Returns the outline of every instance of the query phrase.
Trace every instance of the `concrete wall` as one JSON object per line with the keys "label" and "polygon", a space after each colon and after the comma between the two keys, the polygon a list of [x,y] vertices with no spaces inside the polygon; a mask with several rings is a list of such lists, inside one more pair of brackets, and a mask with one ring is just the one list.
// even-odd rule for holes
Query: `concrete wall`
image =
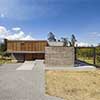
{"label": "concrete wall", "polygon": [[74,66],[74,47],[46,47],[45,50],[45,63],[48,68],[50,66],[51,67],[55,66],[60,67],[67,67]]}

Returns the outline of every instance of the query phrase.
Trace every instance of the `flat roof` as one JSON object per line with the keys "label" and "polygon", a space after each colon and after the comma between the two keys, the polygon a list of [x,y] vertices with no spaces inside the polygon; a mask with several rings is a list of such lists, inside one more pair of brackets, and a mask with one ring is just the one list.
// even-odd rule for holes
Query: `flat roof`
{"label": "flat roof", "polygon": [[21,42],[29,42],[27,41],[31,42],[35,42],[33,41],[40,42],[38,41],[42,42],[41,41],[43,42],[47,42],[47,40],[8,40],[7,38],[7,41],[11,41],[14,42],[12,41]]}

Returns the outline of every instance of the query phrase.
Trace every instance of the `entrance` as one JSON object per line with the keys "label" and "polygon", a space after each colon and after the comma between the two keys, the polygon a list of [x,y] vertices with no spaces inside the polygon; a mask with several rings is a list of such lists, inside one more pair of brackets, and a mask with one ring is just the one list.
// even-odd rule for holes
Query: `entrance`
{"label": "entrance", "polygon": [[28,54],[24,54],[24,61],[27,60],[25,61],[29,61],[37,59],[44,59],[45,54],[43,53],[37,53],[31,54],[33,53],[26,53]]}

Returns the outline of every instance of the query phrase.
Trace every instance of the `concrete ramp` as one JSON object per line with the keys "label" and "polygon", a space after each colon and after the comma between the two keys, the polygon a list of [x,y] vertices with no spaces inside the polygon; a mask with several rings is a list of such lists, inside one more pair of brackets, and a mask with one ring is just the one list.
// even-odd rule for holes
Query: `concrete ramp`
{"label": "concrete ramp", "polygon": [[32,70],[35,65],[35,61],[25,61],[21,66],[16,69],[17,70]]}

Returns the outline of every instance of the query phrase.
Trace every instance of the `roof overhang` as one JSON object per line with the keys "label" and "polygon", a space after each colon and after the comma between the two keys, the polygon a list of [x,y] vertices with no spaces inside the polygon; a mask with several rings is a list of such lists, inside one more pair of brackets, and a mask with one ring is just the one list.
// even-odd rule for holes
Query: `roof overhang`
{"label": "roof overhang", "polygon": [[32,54],[39,53],[45,53],[45,51],[7,51],[7,53],[34,53]]}

